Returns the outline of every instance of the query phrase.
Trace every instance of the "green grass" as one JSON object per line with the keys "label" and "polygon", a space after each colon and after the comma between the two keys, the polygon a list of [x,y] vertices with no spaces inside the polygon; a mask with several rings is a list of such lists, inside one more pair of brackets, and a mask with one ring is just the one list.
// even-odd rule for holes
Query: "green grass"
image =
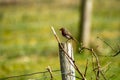
{"label": "green grass", "polygon": [[[58,51],[57,42],[54,37],[50,29],[50,26],[54,26],[56,30],[58,35],[61,37],[58,29],[62,26],[64,26],[68,28],[74,36],[76,36],[78,27],[79,13],[78,5],[77,4],[73,4],[67,3],[63,4],[60,2],[51,3],[49,4],[48,2],[39,3],[35,5],[30,4],[28,5],[14,5],[0,6],[0,77],[7,77],[7,76],[23,74],[40,71],[45,71],[47,66],[51,66],[53,70],[54,69],[59,69],[59,64]],[[99,45],[99,49],[102,55],[103,54],[108,54],[106,55],[113,54],[113,53],[109,47],[105,45],[102,41],[101,41],[95,38],[99,36],[105,39],[111,45],[117,50],[118,50],[117,44],[118,45],[120,41],[119,27],[120,25],[120,17],[119,13],[120,13],[119,9],[120,1],[118,0],[105,0],[107,1],[101,0],[97,0],[95,2],[94,0],[94,6],[92,18],[92,27],[91,40],[93,44],[98,45]],[[119,66],[120,68],[119,56],[120,55],[117,56],[112,58],[106,57],[100,57],[100,59],[102,66],[104,66],[108,63],[111,62],[110,66],[110,70],[105,74],[108,78],[112,76],[113,74],[113,76],[110,80],[118,80],[120,79],[119,75],[120,71]],[[75,54],[75,59],[77,64],[82,71],[84,71],[85,64],[86,62],[86,58],[92,59],[90,55],[83,55]],[[23,80],[38,78],[38,79],[42,77],[42,75],[37,75],[36,76],[17,78],[14,80]],[[90,80],[91,74],[91,66],[88,71],[88,77]],[[57,73],[56,80],[60,80],[60,75],[61,74]]]}

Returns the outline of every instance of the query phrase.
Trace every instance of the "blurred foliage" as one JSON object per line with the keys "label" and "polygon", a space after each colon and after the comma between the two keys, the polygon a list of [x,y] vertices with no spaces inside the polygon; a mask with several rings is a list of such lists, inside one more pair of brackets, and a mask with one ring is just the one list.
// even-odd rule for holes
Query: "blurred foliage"
{"label": "blurred foliage", "polygon": [[[75,37],[77,37],[79,21],[79,17],[80,13],[79,8],[79,0],[26,0],[16,0],[19,1],[15,3],[11,2],[4,2],[8,0],[0,0],[0,77],[3,77],[13,75],[21,74],[31,72],[40,71],[45,69],[45,67],[49,65],[57,69],[59,68],[58,60],[59,59],[55,56],[58,55],[57,43],[50,29],[50,26],[54,26],[58,34],[59,36],[60,34],[58,29],[62,26],[64,26],[68,28]],[[120,0],[94,0],[93,10],[92,21],[92,27],[91,40],[92,44],[96,44],[92,46],[100,45],[99,46],[100,52],[103,54],[111,54],[113,53],[109,47],[107,46],[101,41],[95,38],[98,36],[102,37],[105,40],[117,50],[118,48],[118,43],[120,43],[120,14],[119,16],[120,10]],[[120,73],[119,66],[120,68],[119,56],[116,57],[111,60],[110,59],[102,58],[103,63],[101,64],[106,64],[108,60],[112,61],[113,60],[114,62],[112,67],[110,71],[114,73],[119,74]],[[81,55],[75,54],[76,59],[78,64],[84,68],[85,61],[86,57],[85,55]],[[110,80],[116,80],[120,79],[118,75],[112,78],[115,78]],[[109,73],[108,76],[113,74]]]}

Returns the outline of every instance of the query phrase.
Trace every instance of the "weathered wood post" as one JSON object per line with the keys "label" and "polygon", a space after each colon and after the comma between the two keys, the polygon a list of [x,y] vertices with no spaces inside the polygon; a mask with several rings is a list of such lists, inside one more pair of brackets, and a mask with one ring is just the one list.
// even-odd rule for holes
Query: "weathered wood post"
{"label": "weathered wood post", "polygon": [[80,22],[79,31],[79,36],[78,37],[80,42],[83,42],[84,46],[89,47],[90,37],[91,28],[91,24],[92,10],[93,0],[81,0],[81,9],[80,10],[81,14],[80,18],[81,18]]}
{"label": "weathered wood post", "polygon": [[[73,50],[72,43],[68,42],[64,43],[59,43],[59,52],[60,62],[61,72],[62,80],[75,80],[75,70],[73,66],[73,61],[70,59],[69,58],[70,56],[73,60]],[[66,56],[67,53],[69,57]],[[62,46],[62,47],[61,48],[61,46]],[[63,51],[63,49],[64,49],[64,50]]]}

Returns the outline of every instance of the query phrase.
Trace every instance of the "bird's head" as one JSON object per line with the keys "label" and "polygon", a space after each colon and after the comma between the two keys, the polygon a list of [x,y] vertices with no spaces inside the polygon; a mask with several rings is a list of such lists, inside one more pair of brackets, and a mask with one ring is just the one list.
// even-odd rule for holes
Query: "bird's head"
{"label": "bird's head", "polygon": [[63,28],[58,29],[61,31],[62,31],[65,29]]}

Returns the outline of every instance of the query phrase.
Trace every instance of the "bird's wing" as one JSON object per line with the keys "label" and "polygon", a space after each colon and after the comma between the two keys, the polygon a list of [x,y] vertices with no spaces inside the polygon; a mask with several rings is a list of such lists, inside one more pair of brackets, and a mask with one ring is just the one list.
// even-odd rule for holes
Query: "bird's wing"
{"label": "bird's wing", "polygon": [[65,29],[67,35],[71,36],[72,38],[72,35],[69,31]]}

